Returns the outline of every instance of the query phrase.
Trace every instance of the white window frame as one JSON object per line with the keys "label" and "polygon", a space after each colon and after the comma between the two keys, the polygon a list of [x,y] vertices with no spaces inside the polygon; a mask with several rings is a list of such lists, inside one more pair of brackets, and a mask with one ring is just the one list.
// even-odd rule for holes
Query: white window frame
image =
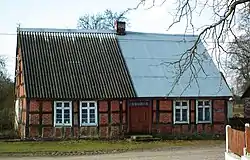
{"label": "white window frame", "polygon": [[[59,127],[68,126],[72,126],[72,102],[70,101],[54,101],[54,127]],[[64,123],[64,105],[65,103],[69,103],[69,107],[70,113],[69,112],[70,116],[70,123]],[[56,111],[57,109],[61,109],[62,111],[62,123],[57,123],[56,120]],[[57,107],[56,104],[58,103],[62,103],[62,107]]]}
{"label": "white window frame", "polygon": [[[79,122],[80,120],[80,125],[83,126],[98,126],[98,117],[97,106],[97,102],[95,101],[80,101],[79,108],[80,106],[80,118]],[[82,110],[83,108],[86,109],[87,109],[87,121],[89,122],[85,123],[82,123]],[[95,121],[94,123],[90,123],[90,109],[95,109]],[[82,107],[82,103],[87,103],[87,107],[83,107]],[[94,103],[95,105],[94,107],[90,107],[90,103]]]}
{"label": "white window frame", "polygon": [[[212,123],[212,101],[210,100],[206,100],[202,99],[204,100],[196,100],[196,121],[197,125],[199,123]],[[203,120],[201,121],[199,121],[198,116],[198,108],[203,108]],[[210,120],[209,121],[205,121],[205,108],[209,108],[210,114]],[[198,106],[198,102],[201,101],[203,102],[203,106]],[[205,105],[205,101],[209,101],[209,105],[210,103],[209,107],[208,105]]]}
{"label": "white window frame", "polygon": [[[189,124],[189,100],[175,100],[173,101],[174,105],[173,105],[174,107],[174,124]],[[182,121],[182,109],[187,109],[187,121]],[[180,109],[180,115],[181,121],[176,121],[176,109]],[[187,104],[187,106],[176,106],[176,102],[180,102],[182,105],[182,102],[186,102]]]}

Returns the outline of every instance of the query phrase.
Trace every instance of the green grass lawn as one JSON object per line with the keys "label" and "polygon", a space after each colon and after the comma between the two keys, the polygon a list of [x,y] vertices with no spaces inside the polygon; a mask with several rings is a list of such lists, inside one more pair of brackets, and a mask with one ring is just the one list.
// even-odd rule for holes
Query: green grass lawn
{"label": "green grass lawn", "polygon": [[47,152],[82,152],[101,151],[124,150],[148,149],[167,147],[181,146],[208,145],[213,145],[220,144],[224,143],[224,141],[218,140],[213,140],[191,141],[168,141],[146,142],[137,142],[119,141],[115,141],[111,142],[107,141],[90,141],[85,140],[75,141],[71,140],[73,141],[64,141],[30,142],[0,142],[0,154],[9,153],[24,153]]}

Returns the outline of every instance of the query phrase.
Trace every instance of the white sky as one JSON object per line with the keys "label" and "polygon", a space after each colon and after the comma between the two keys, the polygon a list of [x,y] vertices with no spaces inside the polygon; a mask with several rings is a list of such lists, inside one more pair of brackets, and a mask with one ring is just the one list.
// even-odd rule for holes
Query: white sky
{"label": "white sky", "polygon": [[[2,33],[6,33],[15,34],[16,32],[17,23],[21,23],[21,27],[26,28],[76,28],[78,17],[87,13],[95,13],[104,11],[106,9],[111,9],[112,11],[119,12],[127,9],[128,8],[134,8],[138,4],[139,0],[69,0],[0,0],[0,23],[1,21],[0,29],[0,55],[5,55],[8,59],[7,64],[7,68],[12,79],[14,75],[15,63],[16,35],[3,35]],[[185,29],[185,23],[180,23],[167,32],[166,30],[168,26],[172,21],[172,17],[169,13],[173,11],[175,0],[170,0],[165,5],[155,8],[149,10],[141,9],[130,12],[127,17],[129,18],[131,25],[128,30],[140,32],[168,33],[175,34],[183,34]],[[197,27],[211,23],[210,19],[211,15],[209,10],[204,10],[203,16],[193,16],[194,24]],[[160,5],[161,0],[156,1]]]}

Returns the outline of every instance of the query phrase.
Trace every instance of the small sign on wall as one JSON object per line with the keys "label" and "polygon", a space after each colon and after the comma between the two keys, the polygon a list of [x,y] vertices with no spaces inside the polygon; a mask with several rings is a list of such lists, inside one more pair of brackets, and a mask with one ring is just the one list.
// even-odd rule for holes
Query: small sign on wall
{"label": "small sign on wall", "polygon": [[129,102],[129,106],[132,106],[130,107],[135,106],[150,106],[150,102],[148,101],[131,101]]}

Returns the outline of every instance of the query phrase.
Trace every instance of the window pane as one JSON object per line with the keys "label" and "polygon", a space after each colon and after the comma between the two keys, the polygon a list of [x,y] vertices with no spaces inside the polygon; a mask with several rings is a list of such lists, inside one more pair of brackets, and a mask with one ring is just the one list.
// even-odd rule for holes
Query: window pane
{"label": "window pane", "polygon": [[87,119],[87,114],[82,114],[82,118],[84,119]]}
{"label": "window pane", "polygon": [[88,118],[87,109],[82,109],[82,120],[81,121],[84,125],[84,123],[88,123]]}
{"label": "window pane", "polygon": [[180,109],[176,109],[176,111],[175,115],[176,121],[180,121]]}
{"label": "window pane", "polygon": [[205,121],[210,121],[210,108],[205,108]]}
{"label": "window pane", "polygon": [[82,105],[82,107],[87,107],[87,103],[83,102]]}
{"label": "window pane", "polygon": [[198,121],[203,121],[203,108],[198,108]]}
{"label": "window pane", "polygon": [[56,123],[62,123],[62,119],[58,118],[56,119]]}
{"label": "window pane", "polygon": [[90,121],[90,123],[95,123],[95,118],[91,118]]}
{"label": "window pane", "polygon": [[56,114],[56,119],[62,119],[62,114]]}
{"label": "window pane", "polygon": [[62,103],[56,103],[56,107],[62,107]]}
{"label": "window pane", "polygon": [[198,101],[198,106],[203,106],[203,101]]}
{"label": "window pane", "polygon": [[187,102],[182,102],[182,106],[187,106]]}
{"label": "window pane", "polygon": [[64,111],[64,115],[65,113],[68,114],[70,113],[70,110],[69,109],[65,109]]}
{"label": "window pane", "polygon": [[69,124],[70,122],[70,118],[64,118],[64,122],[65,124]]}
{"label": "window pane", "polygon": [[95,118],[95,114],[90,114],[90,118]]}
{"label": "window pane", "polygon": [[70,118],[70,114],[66,114],[68,113],[64,114],[64,118]]}
{"label": "window pane", "polygon": [[95,113],[95,109],[90,109],[90,113]]}
{"label": "window pane", "polygon": [[[56,114],[55,112],[56,116],[56,123],[62,123],[62,109],[56,109]],[[59,104],[59,107],[61,103],[56,103]],[[57,106],[58,106],[58,105],[57,104]]]}
{"label": "window pane", "polygon": [[175,106],[180,106],[180,102],[175,102]]}
{"label": "window pane", "polygon": [[66,109],[64,111],[64,118],[68,118],[69,120],[70,116],[70,110]]}
{"label": "window pane", "polygon": [[56,109],[56,113],[62,113],[62,109]]}
{"label": "window pane", "polygon": [[210,106],[210,101],[205,101],[205,105],[207,106]]}
{"label": "window pane", "polygon": [[82,119],[82,123],[88,123],[87,120],[87,118],[83,118],[85,119]]}
{"label": "window pane", "polygon": [[82,113],[88,114],[87,113],[87,109],[82,109]]}
{"label": "window pane", "polygon": [[182,109],[182,121],[187,121],[187,109]]}
{"label": "window pane", "polygon": [[68,102],[66,102],[65,104],[64,102],[64,107],[67,108],[70,106]]}
{"label": "window pane", "polygon": [[95,107],[95,103],[90,103],[90,105],[89,103],[90,107]]}

